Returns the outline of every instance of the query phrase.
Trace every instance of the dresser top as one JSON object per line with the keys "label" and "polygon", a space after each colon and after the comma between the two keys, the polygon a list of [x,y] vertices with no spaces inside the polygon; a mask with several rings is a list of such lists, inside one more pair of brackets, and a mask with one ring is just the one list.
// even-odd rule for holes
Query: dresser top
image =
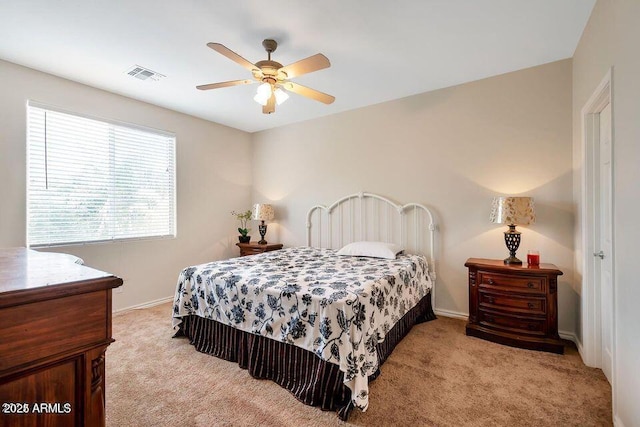
{"label": "dresser top", "polygon": [[25,248],[7,248],[0,250],[0,306],[5,305],[9,299],[14,300],[24,300],[27,296],[36,292],[40,295],[39,299],[46,296],[53,297],[57,294],[79,293],[83,291],[79,285],[88,284],[94,288],[113,288],[122,284],[122,280],[110,274],[75,263],[76,257],[64,254],[39,252]]}
{"label": "dresser top", "polygon": [[554,264],[546,263],[542,263],[537,266],[530,266],[525,262],[519,265],[515,264],[505,264],[503,260],[475,258],[470,258],[465,262],[465,267],[475,267],[481,269],[490,269],[493,271],[501,271],[507,273],[513,272],[534,274],[539,273],[547,274],[549,273],[559,275],[564,274]]}

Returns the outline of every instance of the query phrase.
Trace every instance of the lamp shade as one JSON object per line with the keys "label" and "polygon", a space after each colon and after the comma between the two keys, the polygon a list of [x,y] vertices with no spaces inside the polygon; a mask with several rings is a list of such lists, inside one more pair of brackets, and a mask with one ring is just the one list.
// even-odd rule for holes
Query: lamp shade
{"label": "lamp shade", "polygon": [[253,212],[252,219],[255,220],[269,221],[274,219],[274,211],[272,205],[268,204],[255,204],[253,207]]}
{"label": "lamp shade", "polygon": [[277,88],[274,92],[274,94],[276,98],[276,102],[279,106],[289,98],[289,96],[285,91],[280,88]]}
{"label": "lamp shade", "polygon": [[254,98],[255,101],[263,106],[267,104],[268,101],[272,94],[272,86],[268,83],[264,83],[259,86],[258,87],[257,92]]}
{"label": "lamp shade", "polygon": [[490,217],[490,221],[494,223],[520,225],[527,225],[535,222],[534,200],[530,197],[497,197],[493,199]]}

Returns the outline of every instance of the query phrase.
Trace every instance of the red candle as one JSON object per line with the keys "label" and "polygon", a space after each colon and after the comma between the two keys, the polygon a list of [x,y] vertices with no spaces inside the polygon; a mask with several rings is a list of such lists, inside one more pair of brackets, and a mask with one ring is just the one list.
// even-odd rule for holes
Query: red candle
{"label": "red candle", "polygon": [[540,264],[540,259],[539,252],[537,251],[529,251],[527,255],[527,263],[530,265],[536,266]]}

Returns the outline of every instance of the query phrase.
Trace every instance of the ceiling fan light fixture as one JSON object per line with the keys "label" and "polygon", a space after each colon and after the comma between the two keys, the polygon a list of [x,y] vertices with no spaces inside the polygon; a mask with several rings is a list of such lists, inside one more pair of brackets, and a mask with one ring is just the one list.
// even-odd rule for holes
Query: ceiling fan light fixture
{"label": "ceiling fan light fixture", "polygon": [[264,106],[267,104],[269,97],[265,97],[260,95],[261,94],[256,94],[253,99],[256,102],[263,106]]}
{"label": "ceiling fan light fixture", "polygon": [[285,91],[280,88],[277,88],[274,92],[274,93],[276,100],[277,105],[279,105],[286,101],[289,97],[289,96]]}
{"label": "ceiling fan light fixture", "polygon": [[272,91],[272,87],[270,83],[266,82],[265,82],[261,84],[260,84],[257,89],[257,94],[260,95],[269,97],[270,96]]}
{"label": "ceiling fan light fixture", "polygon": [[254,100],[258,103],[262,105],[266,105],[268,101],[272,94],[272,87],[270,83],[266,82],[258,86],[256,96],[255,94]]}

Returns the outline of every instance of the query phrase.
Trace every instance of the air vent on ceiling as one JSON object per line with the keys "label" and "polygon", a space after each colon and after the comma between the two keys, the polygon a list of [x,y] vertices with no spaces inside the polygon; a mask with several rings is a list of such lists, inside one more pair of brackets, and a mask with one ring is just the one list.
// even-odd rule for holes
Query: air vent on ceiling
{"label": "air vent on ceiling", "polygon": [[138,79],[143,80],[151,79],[152,80],[157,81],[166,76],[143,67],[138,65],[134,65],[127,70],[126,73],[127,74]]}

